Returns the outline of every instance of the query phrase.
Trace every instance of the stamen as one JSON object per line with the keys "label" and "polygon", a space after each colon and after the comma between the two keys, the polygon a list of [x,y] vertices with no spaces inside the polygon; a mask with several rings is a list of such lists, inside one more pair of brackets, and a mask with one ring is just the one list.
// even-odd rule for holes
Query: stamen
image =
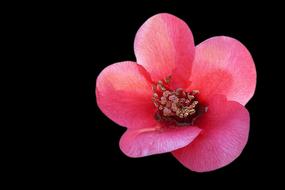
{"label": "stamen", "polygon": [[155,92],[156,92],[157,88],[157,85],[154,85],[153,83],[152,87],[152,91]]}
{"label": "stamen", "polygon": [[192,90],[192,95],[195,95],[199,93],[199,90]]}
{"label": "stamen", "polygon": [[169,108],[170,108],[172,103],[173,102],[169,101],[166,103],[166,107]]}
{"label": "stamen", "polygon": [[194,96],[189,94],[188,92],[187,95],[187,96],[189,100],[191,100],[195,98]]}
{"label": "stamen", "polygon": [[161,99],[160,103],[163,105],[164,105],[168,102],[167,101],[166,97],[161,97]]}
{"label": "stamen", "polygon": [[164,108],[163,111],[163,115],[166,116],[171,116],[172,114],[171,110],[167,108]]}
{"label": "stamen", "polygon": [[156,93],[154,93],[153,96],[154,98],[158,98],[158,94]]}
{"label": "stamen", "polygon": [[168,84],[170,83],[171,79],[171,75],[165,78],[165,83]]}
{"label": "stamen", "polygon": [[164,86],[162,81],[161,80],[159,81],[158,82],[157,86],[163,91],[167,90],[166,89]]}
{"label": "stamen", "polygon": [[171,107],[172,111],[176,112],[178,109],[178,108],[176,103],[172,103]]}
{"label": "stamen", "polygon": [[176,91],[177,95],[178,95],[184,90],[181,88],[177,88]]}
{"label": "stamen", "polygon": [[171,95],[171,97],[170,95],[168,99],[173,102],[178,102],[179,100],[176,95]]}
{"label": "stamen", "polygon": [[156,85],[152,86],[153,91],[153,95],[152,100],[154,104],[158,109],[157,114],[156,112],[155,118],[160,121],[169,122],[174,122],[178,125],[187,125],[192,124],[201,113],[205,113],[207,111],[207,107],[200,105],[197,99],[198,93],[199,95],[199,90],[185,91],[181,88],[178,88],[174,90],[169,89],[169,84],[171,80],[171,76],[167,76],[164,80],[159,80]]}
{"label": "stamen", "polygon": [[167,90],[163,92],[163,96],[166,97],[168,97],[171,93],[171,92]]}

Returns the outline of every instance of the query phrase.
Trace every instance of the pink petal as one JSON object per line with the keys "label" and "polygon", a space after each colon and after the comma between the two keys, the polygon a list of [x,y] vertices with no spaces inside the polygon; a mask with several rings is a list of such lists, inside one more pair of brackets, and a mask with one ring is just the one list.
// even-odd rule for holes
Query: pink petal
{"label": "pink petal", "polygon": [[203,42],[196,47],[195,59],[193,63],[191,76],[190,80],[192,85],[191,88],[200,90],[202,96],[207,99],[213,94],[223,94],[230,100],[236,101],[244,105],[250,100],[254,93],[256,84],[256,69],[252,58],[249,52],[244,45],[243,45],[238,41],[229,37],[220,36],[211,38]]}
{"label": "pink petal", "polygon": [[197,127],[193,126],[183,126],[179,127],[166,127],[160,128],[162,127],[139,129],[128,129],[121,138],[120,143],[120,147],[123,153],[130,157],[140,157],[168,152],[181,148],[187,145],[191,142],[197,137],[201,130]]}
{"label": "pink petal", "polygon": [[145,71],[143,67],[133,62],[126,61],[124,62],[116,63],[105,68],[100,74],[97,79],[96,84],[96,93],[97,103],[102,112],[106,115],[112,120],[122,126],[130,128],[136,128],[149,127],[156,124],[155,118],[154,120],[155,107],[152,102],[152,91],[151,84],[148,80],[147,72]]}
{"label": "pink petal", "polygon": [[173,152],[173,155],[186,167],[191,170],[199,172],[204,172],[214,170],[222,167],[230,163],[240,155],[247,142],[249,131],[249,114],[245,108],[237,102],[227,101],[220,97],[216,97],[209,104],[208,112],[204,114],[196,124],[203,130],[197,138],[189,145]]}
{"label": "pink petal", "polygon": [[134,49],[138,64],[142,65],[151,75],[151,76],[154,81],[163,80],[171,74],[174,85],[178,87],[187,87],[189,76],[191,72],[191,66],[194,56],[194,42],[191,30],[189,28],[185,22],[178,18],[170,14],[162,13],[163,14],[158,14],[148,19],[141,27],[138,31],[135,38]]}

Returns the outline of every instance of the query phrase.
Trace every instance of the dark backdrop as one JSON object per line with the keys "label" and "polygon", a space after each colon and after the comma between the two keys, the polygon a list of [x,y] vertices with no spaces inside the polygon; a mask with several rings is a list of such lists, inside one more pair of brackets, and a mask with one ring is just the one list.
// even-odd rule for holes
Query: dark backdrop
{"label": "dark backdrop", "polygon": [[[53,123],[53,130],[50,152],[47,156],[47,166],[51,168],[51,180],[65,181],[70,184],[90,185],[96,188],[96,183],[106,179],[111,182],[116,179],[120,180],[117,186],[131,186],[127,181],[133,181],[139,185],[152,183],[163,184],[184,182],[190,186],[195,184],[208,185],[215,183],[229,183],[244,185],[248,182],[259,183],[267,183],[277,167],[273,164],[278,163],[279,156],[275,151],[277,142],[274,131],[269,129],[275,126],[274,116],[273,100],[271,96],[275,88],[272,81],[275,76],[274,65],[277,61],[272,54],[272,42],[278,40],[278,34],[274,22],[279,17],[273,6],[260,4],[251,5],[247,3],[184,3],[178,1],[166,0],[164,1],[143,1],[91,4],[69,4],[54,6],[48,13],[45,19],[49,27],[45,27],[52,47],[51,54],[59,57],[51,61],[52,69],[61,80],[56,83],[57,91],[51,95],[59,100],[60,109],[54,108],[54,116],[61,121]],[[110,121],[97,107],[95,97],[95,83],[97,75],[107,66],[118,61],[129,60],[135,60],[133,49],[133,43],[136,32],[143,22],[153,15],[162,12],[167,12],[173,14],[182,19],[191,27],[196,45],[212,36],[223,35],[230,36],[239,40],[248,48],[254,58],[257,70],[257,87],[255,95],[246,106],[251,116],[251,124],[249,140],[242,154],[231,164],[221,169],[207,173],[195,173],[185,168],[170,154],[164,154],[136,159],[129,158],[120,151],[118,144],[119,140],[125,129]]]}

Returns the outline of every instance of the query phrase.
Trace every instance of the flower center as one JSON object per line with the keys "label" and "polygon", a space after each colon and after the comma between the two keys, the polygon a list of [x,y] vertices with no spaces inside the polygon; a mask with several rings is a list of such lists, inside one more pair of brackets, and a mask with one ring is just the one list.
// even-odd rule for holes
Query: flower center
{"label": "flower center", "polygon": [[199,90],[193,90],[188,92],[183,90],[182,88],[178,88],[174,90],[172,90],[168,87],[171,79],[171,75],[163,81],[160,80],[156,85],[153,85],[153,95],[152,100],[154,104],[158,109],[155,115],[155,119],[159,121],[166,122],[173,122],[177,125],[193,125],[194,121],[203,113],[207,111],[206,107],[201,105],[198,100]]}

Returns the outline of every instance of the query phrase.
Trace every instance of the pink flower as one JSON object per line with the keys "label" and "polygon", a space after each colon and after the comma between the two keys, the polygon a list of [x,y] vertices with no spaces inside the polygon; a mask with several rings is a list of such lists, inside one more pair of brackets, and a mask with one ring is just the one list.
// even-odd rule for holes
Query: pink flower
{"label": "pink flower", "polygon": [[120,141],[120,147],[123,153],[130,157],[141,157],[156,154],[170,152],[186,167],[193,171],[202,172],[218,169],[230,163],[240,155],[247,142],[249,131],[249,114],[244,106],[254,94],[256,83],[256,72],[254,62],[246,47],[233,38],[222,36],[213,37],[201,43],[195,47],[191,31],[185,22],[175,16],[163,13],[149,18],[141,27],[135,36],[134,50],[138,62],[126,61],[113,64],[104,69],[97,78],[96,87],[97,104],[104,114],[118,124],[127,128]]}

